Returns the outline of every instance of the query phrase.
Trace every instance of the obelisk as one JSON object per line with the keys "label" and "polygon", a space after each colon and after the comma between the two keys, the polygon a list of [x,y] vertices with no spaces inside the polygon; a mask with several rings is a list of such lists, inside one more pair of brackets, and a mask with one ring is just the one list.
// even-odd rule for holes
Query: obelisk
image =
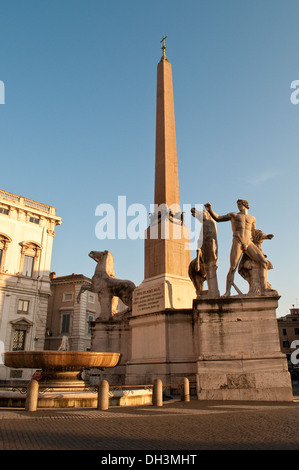
{"label": "obelisk", "polygon": [[156,133],[155,178],[155,206],[152,212],[150,224],[146,232],[145,247],[145,277],[141,284],[134,290],[133,297],[132,314],[129,318],[131,338],[130,350],[131,356],[126,366],[126,385],[152,383],[157,376],[165,383],[180,383],[185,376],[195,381],[197,353],[193,352],[194,346],[193,301],[196,297],[195,289],[188,275],[188,269],[190,262],[190,240],[189,229],[184,225],[180,205],[173,90],[171,65],[167,59],[165,52],[165,37],[163,36],[162,57],[157,67]]}
{"label": "obelisk", "polygon": [[173,204],[180,206],[178,168],[177,159],[176,136],[172,73],[171,63],[167,59],[165,52],[166,47],[164,43],[162,47],[163,55],[157,67],[157,86],[156,109],[156,144],[155,167],[155,205],[165,204],[170,207]]}
{"label": "obelisk", "polygon": [[[171,64],[166,57],[165,37],[162,38],[162,48],[163,54],[157,68],[156,124],[155,174],[154,208],[149,226],[146,232],[145,245],[144,280],[140,287],[157,286],[148,305],[151,312],[155,308],[191,308],[194,296],[194,288],[188,274],[188,270],[190,262],[190,239],[189,230],[184,224],[180,204],[176,138],[172,70]],[[147,312],[145,297],[143,298],[143,311]],[[155,295],[159,297],[160,292],[160,299],[159,304],[154,302]]]}

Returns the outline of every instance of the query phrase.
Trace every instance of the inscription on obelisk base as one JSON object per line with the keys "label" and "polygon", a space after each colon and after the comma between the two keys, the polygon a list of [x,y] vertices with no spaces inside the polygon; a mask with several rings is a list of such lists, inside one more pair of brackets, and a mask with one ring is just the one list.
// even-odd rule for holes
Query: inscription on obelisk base
{"label": "inscription on obelisk base", "polygon": [[160,312],[166,309],[181,309],[192,308],[193,299],[195,298],[195,291],[193,286],[189,279],[182,278],[178,276],[165,275],[146,280],[145,280],[136,288],[133,294],[133,298],[132,315],[142,315],[156,312]]}
{"label": "inscription on obelisk base", "polygon": [[165,301],[165,292],[163,284],[155,284],[157,285],[141,287],[137,288],[133,295],[133,315],[138,315],[145,313],[152,313],[164,309]]}

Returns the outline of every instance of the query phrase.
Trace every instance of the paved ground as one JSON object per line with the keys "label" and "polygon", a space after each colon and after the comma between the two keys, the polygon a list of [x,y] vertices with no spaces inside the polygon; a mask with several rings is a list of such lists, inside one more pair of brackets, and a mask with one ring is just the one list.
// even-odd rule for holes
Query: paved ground
{"label": "paved ground", "polygon": [[151,405],[131,407],[112,407],[106,411],[83,408],[53,409],[39,409],[35,412],[26,412],[22,409],[0,408],[0,450],[76,450],[131,451],[141,450],[150,452],[159,451],[177,451],[188,455],[201,450],[299,450],[299,401],[291,403],[237,402],[204,402],[192,400],[188,404],[177,401],[166,402],[160,409]]}

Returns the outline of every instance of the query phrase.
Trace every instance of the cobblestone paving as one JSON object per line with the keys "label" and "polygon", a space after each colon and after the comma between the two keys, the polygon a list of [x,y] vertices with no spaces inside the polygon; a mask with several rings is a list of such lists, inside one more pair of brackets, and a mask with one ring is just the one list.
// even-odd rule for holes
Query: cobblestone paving
{"label": "cobblestone paving", "polygon": [[299,450],[299,402],[287,403],[268,403],[252,402],[248,403],[226,402],[204,402],[193,400],[187,404],[177,401],[169,402],[159,408],[151,406],[125,407],[112,407],[106,411],[83,408],[53,409],[39,409],[33,413],[18,409],[0,408],[0,450],[107,450],[111,451],[128,450],[247,450]]}

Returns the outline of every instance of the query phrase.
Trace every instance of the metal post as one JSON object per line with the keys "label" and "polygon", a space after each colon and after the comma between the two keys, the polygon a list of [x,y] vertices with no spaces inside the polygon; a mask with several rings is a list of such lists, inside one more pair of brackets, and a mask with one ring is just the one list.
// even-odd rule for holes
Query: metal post
{"label": "metal post", "polygon": [[31,411],[33,412],[37,410],[38,400],[39,384],[37,380],[33,379],[29,382],[29,383],[27,387],[27,392],[26,396],[25,409],[27,411]]}
{"label": "metal post", "polygon": [[98,390],[98,401],[97,408],[100,410],[107,410],[109,407],[109,384],[106,380],[102,380],[99,385]]}
{"label": "metal post", "polygon": [[153,389],[153,393],[152,402],[154,406],[163,406],[163,387],[161,379],[156,379],[154,380]]}

